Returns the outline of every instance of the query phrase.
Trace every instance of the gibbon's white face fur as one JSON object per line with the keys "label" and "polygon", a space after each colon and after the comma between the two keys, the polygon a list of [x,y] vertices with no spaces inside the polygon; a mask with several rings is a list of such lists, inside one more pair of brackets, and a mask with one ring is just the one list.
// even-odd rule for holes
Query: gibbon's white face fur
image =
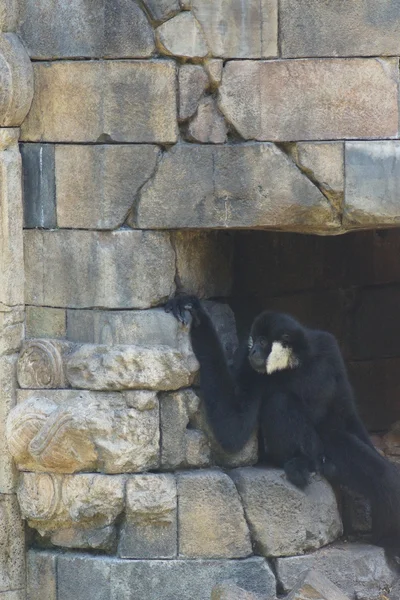
{"label": "gibbon's white face fur", "polygon": [[272,342],[272,347],[266,361],[266,370],[267,374],[271,374],[277,371],[282,371],[282,370],[295,368],[299,363],[299,362],[292,349],[288,346],[284,346],[278,341]]}

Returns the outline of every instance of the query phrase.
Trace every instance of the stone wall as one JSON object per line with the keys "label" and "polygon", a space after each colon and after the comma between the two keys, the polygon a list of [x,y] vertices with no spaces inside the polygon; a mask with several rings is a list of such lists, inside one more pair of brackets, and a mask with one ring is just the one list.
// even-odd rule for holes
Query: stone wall
{"label": "stone wall", "polygon": [[[266,600],[291,591],[302,572],[314,566],[353,600],[376,600],[380,592],[390,588],[395,576],[382,551],[375,547],[332,544],[342,533],[341,516],[333,489],[317,477],[304,493],[290,486],[279,471],[257,467],[257,444],[254,438],[238,456],[223,455],[208,430],[199,397],[197,364],[185,329],[162,310],[166,300],[181,289],[211,300],[207,306],[223,336],[228,358],[237,344],[233,315],[226,302],[235,288],[234,251],[241,247],[236,229],[259,229],[324,235],[399,226],[399,115],[400,9],[396,0],[344,2],[310,0],[3,0],[0,6],[0,192],[1,209],[0,298],[3,325],[0,343],[0,377],[2,385],[0,488],[2,512],[0,540],[0,599],[24,600],[27,571],[28,599],[209,600],[214,585],[230,581]],[[29,549],[26,572],[20,510],[28,528]],[[386,252],[378,272],[390,271],[398,265]],[[364,325],[361,319],[357,340],[363,346]],[[272,286],[279,286],[280,274],[272,270]],[[306,247],[301,248],[301,264],[307,266]],[[256,240],[242,250],[243,261]],[[358,281],[358,267],[347,273]],[[291,262],[284,270],[299,270]]]}

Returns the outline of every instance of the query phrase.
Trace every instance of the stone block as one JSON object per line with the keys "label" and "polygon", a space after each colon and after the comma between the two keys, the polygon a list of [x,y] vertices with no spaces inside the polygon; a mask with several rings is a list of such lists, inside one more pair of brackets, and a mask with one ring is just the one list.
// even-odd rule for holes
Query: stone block
{"label": "stone block", "polygon": [[222,583],[214,587],[212,591],[211,600],[261,600],[261,597],[245,590],[232,583]]}
{"label": "stone block", "polygon": [[206,60],[205,64],[205,68],[208,74],[210,82],[213,88],[217,88],[221,82],[222,78],[223,64],[223,59],[213,59]]}
{"label": "stone block", "polygon": [[350,600],[348,596],[342,593],[340,589],[329,581],[330,580],[317,571],[311,570],[301,577],[301,578],[295,589],[289,594],[287,600],[314,600],[318,597],[318,600]]}
{"label": "stone block", "polygon": [[18,15],[19,5],[18,0],[3,0],[0,9],[0,32],[11,32],[15,31],[17,25],[18,19]]}
{"label": "stone block", "polygon": [[[2,92],[0,100],[0,127],[13,127],[21,125],[27,114],[31,105],[33,94],[33,69],[25,49],[18,36],[13,33],[0,33],[0,75],[2,83]],[[3,140],[1,140],[0,145],[3,146]]]}
{"label": "stone block", "polygon": [[225,473],[215,470],[205,470],[194,472],[177,473],[179,507],[178,516],[179,542],[179,555],[184,558],[236,558],[249,556],[252,552],[250,537],[239,496],[232,481]]}
{"label": "stone block", "polygon": [[187,119],[193,116],[197,109],[199,101],[209,84],[209,80],[205,71],[201,65],[185,64],[180,67],[178,75],[179,89],[179,119],[182,121]]}
{"label": "stone block", "polygon": [[62,390],[36,391],[20,392],[19,403],[11,412],[7,421],[7,437],[8,445],[20,470],[68,473],[92,470],[110,474],[145,471],[159,467],[159,406],[155,392],[145,391],[109,394]]}
{"label": "stone block", "polygon": [[280,29],[283,58],[293,57],[372,56],[398,55],[400,48],[400,7],[396,0],[383,0],[377,6],[373,0],[365,0],[344,3],[339,0],[324,2],[317,0],[283,0],[280,9]]}
{"label": "stone block", "polygon": [[[16,470],[6,439],[6,420],[9,413],[16,404],[16,390],[17,386],[16,371],[17,355],[0,356],[0,386],[1,392],[0,415],[0,494],[10,494],[15,491],[16,479]],[[1,555],[1,540],[0,542],[0,557]]]}
{"label": "stone block", "polygon": [[222,0],[215,0],[211,3],[207,0],[192,0],[192,11],[202,28],[213,57],[228,58],[259,58],[274,57],[278,55],[278,9],[276,0],[249,0],[245,3],[240,0],[233,0],[229,2]]}
{"label": "stone block", "polygon": [[118,554],[121,558],[174,558],[177,554],[178,533],[177,528],[177,493],[174,475],[147,474],[130,477],[127,482],[126,495],[126,518],[121,530]]}
{"label": "stone block", "polygon": [[277,577],[282,584],[284,591],[288,592],[296,586],[298,578],[306,571],[310,569],[315,569],[325,576],[345,594],[352,598],[356,598],[360,600],[376,600],[384,590],[390,588],[396,577],[395,573],[388,565],[383,549],[372,545],[344,543],[328,547],[311,554],[303,556],[280,558],[276,560]]}
{"label": "stone block", "polygon": [[4,592],[14,590],[18,590],[24,588],[26,579],[25,562],[25,547],[24,530],[16,496],[12,495],[0,495],[0,592]]}
{"label": "stone block", "polygon": [[0,329],[1,333],[0,342],[0,356],[9,355],[19,351],[24,337],[24,318],[25,320],[24,308],[17,306],[11,307],[0,303]]}
{"label": "stone block", "polygon": [[344,144],[341,142],[330,142],[326,143],[320,142],[311,143],[305,142],[300,142],[293,147],[292,155],[298,165],[312,180],[317,182],[326,192],[344,195]]}
{"label": "stone block", "polygon": [[129,224],[144,228],[250,228],[261,227],[306,232],[327,232],[336,230],[341,226],[337,211],[321,193],[287,156],[273,144],[262,144],[252,143],[244,145],[206,145],[184,144],[177,145],[164,155],[156,174],[141,190],[135,215],[131,214]]}
{"label": "stone block", "polygon": [[21,144],[21,149],[23,173],[23,193],[24,215],[24,228],[45,228],[49,229],[57,227],[56,206],[55,167],[55,156],[54,145],[50,144]]}
{"label": "stone block", "polygon": [[138,191],[154,171],[160,151],[157,146],[147,145],[105,145],[93,146],[71,145],[56,145],[55,156],[57,203],[57,224],[61,228],[100,229],[114,229],[123,224],[130,209],[134,203]]}
{"label": "stone block", "polygon": [[23,518],[27,520],[28,524],[42,535],[48,537],[53,544],[68,547],[110,549],[109,544],[115,541],[115,523],[124,508],[125,477],[94,474],[84,474],[66,475],[39,473],[22,473],[18,493],[18,498]]}
{"label": "stone block", "polygon": [[65,309],[35,306],[26,306],[26,338],[66,338],[67,313]]}
{"label": "stone block", "polygon": [[54,389],[67,387],[63,357],[64,354],[71,350],[71,345],[61,340],[34,339],[25,341],[19,356],[17,366],[17,377],[19,386],[24,389]]}
{"label": "stone block", "polygon": [[18,32],[26,45],[30,56],[38,60],[75,57],[133,58],[150,57],[155,49],[153,31],[144,13],[137,3],[129,0],[115,0],[111,3],[106,0],[98,0],[93,5],[83,0],[72,0],[66,3],[59,0],[44,0],[40,2],[33,0],[22,0],[20,4]]}
{"label": "stone block", "polygon": [[0,592],[0,600],[26,600],[26,590],[24,589],[19,589],[21,590],[17,590],[5,592]]}
{"label": "stone block", "polygon": [[346,143],[345,156],[346,181],[345,186],[345,202],[343,220],[344,225],[347,229],[360,228],[391,227],[400,224],[400,209],[397,192],[400,181],[400,142],[394,141],[367,141]]}
{"label": "stone block", "polygon": [[189,136],[192,140],[204,143],[208,143],[223,144],[227,139],[228,128],[223,116],[219,111],[215,99],[211,97],[207,97],[200,101],[196,115],[189,125],[188,132]]}
{"label": "stone block", "polygon": [[226,118],[244,139],[279,141],[348,139],[355,138],[389,138],[398,136],[398,72],[396,59],[343,59],[276,61],[231,61],[226,64],[220,89],[219,106]]}
{"label": "stone block", "polygon": [[78,308],[146,308],[164,301],[174,292],[175,258],[168,234],[146,231],[121,230],[114,232],[94,232],[66,230],[50,231],[28,230],[25,235],[26,304],[42,306]]}
{"label": "stone block", "polygon": [[303,491],[290,484],[281,470],[268,468],[242,468],[230,472],[242,500],[246,517],[257,552],[265,556],[281,556],[299,554],[316,549],[333,541],[342,534],[342,526],[334,492],[325,480],[315,477],[309,486]]}
{"label": "stone block", "polygon": [[96,600],[112,600],[111,591],[113,588],[111,580],[112,560],[104,557],[86,556],[79,554],[70,554],[66,555],[61,555],[58,560],[58,567],[57,600],[88,599],[95,593]]}
{"label": "stone block", "polygon": [[57,554],[50,552],[39,552],[31,549],[27,554],[27,600],[57,600],[56,566]]}
{"label": "stone block", "polygon": [[[34,62],[35,94],[30,112],[21,129],[22,141],[68,142],[88,142],[103,141],[146,143],[152,142],[173,143],[177,141],[176,96],[176,69],[173,61],[70,61]],[[160,104],[160,93],[163,99]]]}
{"label": "stone block", "polygon": [[156,36],[158,44],[164,54],[181,57],[190,58],[204,58],[208,53],[208,48],[202,31],[197,21],[193,16],[191,12],[182,12],[159,26],[156,31]]}
{"label": "stone block", "polygon": [[180,11],[179,0],[144,0],[144,3],[151,16],[153,20],[158,21],[164,21],[173,17],[176,13]]}

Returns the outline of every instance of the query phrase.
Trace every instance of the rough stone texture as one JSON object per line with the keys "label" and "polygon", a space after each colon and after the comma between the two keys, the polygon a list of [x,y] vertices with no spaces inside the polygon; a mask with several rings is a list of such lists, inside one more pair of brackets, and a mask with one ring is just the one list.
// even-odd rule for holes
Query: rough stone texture
{"label": "rough stone texture", "polygon": [[156,21],[163,21],[169,19],[175,15],[180,9],[179,0],[144,0],[144,3],[150,14],[152,18]]}
{"label": "rough stone texture", "polygon": [[187,119],[194,115],[197,109],[199,101],[209,84],[209,80],[205,71],[201,65],[185,64],[180,67],[178,76],[179,86],[179,119],[182,121]]}
{"label": "rough stone texture", "polygon": [[243,468],[232,471],[231,475],[236,485],[244,506],[246,518],[250,528],[253,542],[258,552],[265,556],[282,556],[302,553],[313,550],[338,538],[343,531],[334,492],[325,480],[317,478],[303,491],[290,484],[281,470],[266,468]]}
{"label": "rough stone texture", "polygon": [[42,536],[49,536],[52,544],[70,547],[94,548],[107,549],[114,543],[114,529],[115,521],[124,508],[124,497],[125,477],[90,474],[62,475],[56,474],[22,473],[18,493],[18,497],[21,513],[31,527],[37,529]]}
{"label": "rough stone texture", "polygon": [[245,590],[232,583],[223,583],[214,587],[212,591],[211,600],[261,600],[261,597],[251,592]]}
{"label": "rough stone texture", "polygon": [[27,600],[57,600],[56,567],[56,555],[50,552],[38,552],[34,550],[30,550],[27,554]]}
{"label": "rough stone texture", "polygon": [[111,3],[106,0],[101,0],[91,4],[84,0],[71,0],[66,3],[61,0],[46,0],[38,2],[34,0],[21,0],[20,7],[18,33],[26,44],[30,56],[35,59],[45,59],[77,57],[133,58],[150,57],[155,49],[153,31],[138,3],[130,0],[115,0]]}
{"label": "rough stone texture", "polygon": [[175,478],[171,475],[147,474],[143,475],[133,476],[128,479],[126,493],[126,519],[121,531],[118,555],[122,558],[174,558],[177,554],[178,533],[177,528],[177,494]]}
{"label": "rough stone texture", "polygon": [[58,557],[58,569],[59,579],[58,588],[59,600],[67,600],[74,598],[90,598],[93,588],[100,591],[97,600],[134,600],[138,599],[157,600],[210,600],[212,588],[219,582],[230,580],[245,589],[269,597],[275,596],[275,580],[271,570],[265,561],[259,558],[251,558],[247,560],[214,560],[210,561],[200,560],[139,560],[131,561],[78,555],[65,554]]}
{"label": "rough stone texture", "polygon": [[179,541],[179,553],[182,558],[226,558],[245,557],[252,553],[251,543],[249,533],[238,494],[229,476],[217,470],[203,470],[205,471],[177,473],[179,510],[178,515]]}
{"label": "rough stone texture", "polygon": [[372,0],[361,0],[357,2],[344,3],[339,0],[320,2],[316,0],[282,0],[280,11],[280,26],[282,50],[282,57],[325,56],[371,56],[398,55],[400,50],[400,6],[396,0],[382,0],[378,5]]}
{"label": "rough stone texture", "polygon": [[253,58],[274,57],[278,55],[277,37],[278,19],[277,0],[248,0],[244,2],[237,0],[228,1],[224,0],[192,0],[192,9],[194,14],[201,26],[213,56],[224,58]]}
{"label": "rough stone texture", "polygon": [[21,350],[17,365],[17,375],[18,383],[21,388],[42,389],[63,388],[67,386],[64,369],[63,354],[70,350],[70,345],[63,341],[40,339],[30,340],[25,342]]}
{"label": "rough stone texture", "polygon": [[189,125],[188,132],[191,139],[203,143],[210,143],[221,144],[226,142],[228,129],[223,115],[219,111],[215,99],[211,97],[207,97],[200,101],[196,115]]}
{"label": "rough stone texture", "polygon": [[197,360],[192,352],[184,352],[165,346],[119,346],[91,345],[87,344],[76,351],[70,356],[66,365],[67,378],[71,386],[80,389],[102,390],[111,391],[124,389],[172,390],[191,385],[198,368]]}
{"label": "rough stone texture", "polygon": [[223,232],[195,232],[179,231],[172,233],[171,238],[176,255],[176,275],[177,287],[190,294],[194,294],[200,297],[225,297],[230,295],[232,285],[233,241],[231,234]]}
{"label": "rough stone texture", "polygon": [[290,231],[316,232],[333,231],[340,227],[337,211],[311,182],[305,177],[288,157],[274,145],[253,143],[244,145],[221,146],[184,144],[177,145],[164,156],[154,178],[142,188],[135,216],[131,214],[129,224],[145,228],[240,228],[265,227]]}
{"label": "rough stone texture", "polygon": [[23,186],[24,224],[25,228],[53,228],[57,227],[56,208],[55,185],[55,166],[54,145],[50,144],[21,144],[21,151],[23,171]]}
{"label": "rough stone texture", "polygon": [[[0,356],[0,386],[1,392],[0,415],[0,453],[1,457],[0,464],[0,493],[9,494],[15,491],[16,479],[16,470],[7,444],[5,431],[6,427],[6,419],[11,409],[15,406],[16,400],[16,389],[17,385],[16,374],[16,364],[18,357],[17,355]],[[0,543],[0,557],[1,555],[1,541]]]}
{"label": "rough stone texture", "polygon": [[123,223],[139,189],[153,173],[160,152],[158,146],[146,145],[140,146],[120,145],[83,146],[74,145],[56,145],[55,160],[56,175],[55,182],[57,193],[57,225],[62,228],[99,229],[115,229]]}
{"label": "rough stone texture", "polygon": [[0,356],[9,355],[13,353],[18,352],[21,346],[24,334],[24,310],[22,306],[18,306],[10,307],[0,303],[0,329],[1,333],[0,340]]}
{"label": "rough stone texture", "polygon": [[223,60],[221,59],[213,59],[206,60],[205,64],[205,68],[208,74],[212,87],[214,88],[218,87],[222,80]]}
{"label": "rough stone texture", "polygon": [[327,193],[344,194],[344,144],[340,142],[332,142],[328,143],[318,142],[313,143],[301,142],[294,146],[292,150],[292,155],[298,165],[312,180],[317,182]]}
{"label": "rough stone texture", "polygon": [[26,338],[66,338],[66,326],[67,322],[66,317],[66,311],[63,309],[35,306],[26,306]]}
{"label": "rough stone texture", "polygon": [[[92,142],[98,141],[175,143],[177,139],[175,78],[177,69],[172,61],[127,61],[72,61],[40,62],[34,63],[35,93],[31,109],[21,129],[22,140],[29,141]],[[163,100],[160,104],[160,95]]]}
{"label": "rough stone texture", "polygon": [[220,91],[220,109],[244,139],[280,141],[349,139],[354,138],[385,138],[396,137],[398,133],[398,71],[396,59],[328,59],[323,60],[269,61],[262,62],[232,61],[225,66]]}
{"label": "rough stone texture", "polygon": [[0,592],[0,600],[26,600],[26,590],[24,589],[19,589],[21,590],[17,590],[5,592]]}
{"label": "rough stone texture", "polygon": [[10,32],[14,31],[17,25],[19,5],[18,0],[3,0],[0,9],[0,32]]}
{"label": "rough stone texture", "polygon": [[377,226],[384,227],[398,226],[400,222],[400,207],[397,192],[400,181],[400,142],[394,141],[346,142],[345,157],[346,178],[345,187],[344,225],[348,228],[373,228]]}
{"label": "rough stone texture", "polygon": [[[0,99],[0,127],[12,127],[19,126],[25,118],[30,108],[33,94],[33,69],[25,49],[18,37],[12,33],[0,33],[0,74],[2,85],[2,91]],[[3,145],[3,139],[0,144]]]}
{"label": "rough stone texture", "polygon": [[25,232],[26,304],[78,308],[93,307],[122,308],[146,308],[166,300],[174,291],[175,258],[168,234],[162,234],[154,232],[122,230],[114,232],[60,231],[48,231],[30,230]]}
{"label": "rough stone texture", "polygon": [[283,585],[284,590],[288,591],[295,587],[298,578],[305,571],[311,568],[319,571],[353,600],[376,600],[379,595],[394,582],[396,575],[389,567],[385,557],[384,550],[375,546],[360,544],[340,544],[319,550],[315,553],[300,557],[279,558],[276,562],[277,576]]}
{"label": "rough stone texture", "polygon": [[201,29],[197,21],[190,12],[181,12],[180,14],[162,24],[156,31],[157,40],[162,52],[168,55],[190,58],[200,58],[205,57],[208,53],[208,48]]}
{"label": "rough stone texture", "polygon": [[8,445],[20,470],[68,473],[92,470],[110,474],[143,471],[157,468],[159,464],[159,406],[155,393],[147,391],[128,392],[124,394],[93,393],[62,390],[41,391],[20,393],[20,403],[11,412],[7,421],[7,437]]}
{"label": "rough stone texture", "polygon": [[20,516],[17,500],[14,495],[0,495],[0,592],[21,589],[25,587],[25,549],[24,530]]}
{"label": "rough stone texture", "polygon": [[318,572],[313,570],[310,570],[303,576],[297,586],[288,596],[287,600],[349,600],[348,596],[344,595],[340,589],[329,581],[325,576]]}

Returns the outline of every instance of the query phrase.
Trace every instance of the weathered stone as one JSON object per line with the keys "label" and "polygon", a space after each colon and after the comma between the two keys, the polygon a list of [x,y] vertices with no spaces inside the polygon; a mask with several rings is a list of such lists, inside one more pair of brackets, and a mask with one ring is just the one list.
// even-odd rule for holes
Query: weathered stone
{"label": "weathered stone", "polygon": [[191,385],[198,367],[198,363],[192,352],[182,352],[166,346],[116,346],[92,345],[88,344],[80,348],[69,357],[66,367],[67,378],[71,386],[80,389],[84,389],[112,391],[121,389],[172,390]]}
{"label": "weathered stone", "polygon": [[316,598],[319,600],[349,600],[349,597],[344,595],[340,589],[329,581],[325,576],[318,572],[310,569],[301,579],[295,588],[289,595],[287,600],[315,600]]}
{"label": "weathered stone", "polygon": [[248,228],[261,227],[291,231],[314,232],[333,231],[341,226],[336,210],[313,184],[305,177],[288,157],[273,144],[253,144],[220,146],[207,145],[179,144],[165,154],[154,178],[141,189],[135,216],[131,214],[129,222],[141,228]]}
{"label": "weathered stone", "polygon": [[274,57],[278,55],[277,35],[278,23],[278,9],[276,0],[249,0],[245,3],[240,0],[233,0],[229,3],[222,0],[214,0],[210,2],[206,0],[192,0],[192,8],[194,15],[201,25],[212,55],[216,57],[227,58],[253,58]]}
{"label": "weathered stone", "polygon": [[21,0],[18,32],[25,43],[32,58],[41,60],[46,59],[74,57],[137,58],[151,56],[155,49],[153,31],[144,13],[137,3],[129,0],[113,0],[112,4],[104,0],[98,0],[92,5],[83,0],[73,0],[66,3],[59,0],[44,0],[39,3],[31,0]]}
{"label": "weathered stone", "polygon": [[212,591],[211,600],[260,600],[259,596],[245,590],[232,583],[222,583],[214,587]]}
{"label": "weathered stone", "polygon": [[66,326],[67,322],[66,315],[66,311],[63,309],[35,306],[26,306],[26,338],[66,338]]}
{"label": "weathered stone", "polygon": [[230,295],[232,284],[233,240],[231,235],[224,232],[207,232],[180,231],[172,233],[171,238],[176,254],[177,285],[187,293],[196,295],[200,297],[226,297]]}
{"label": "weathered stone", "polygon": [[168,55],[192,58],[200,58],[205,57],[208,53],[208,48],[201,29],[197,21],[190,12],[182,12],[161,25],[156,31],[157,41],[161,48],[162,52]]}
{"label": "weathered stone", "polygon": [[[16,369],[17,355],[0,356],[0,386],[1,392],[0,415],[0,493],[9,494],[15,491],[16,479],[16,471],[14,463],[6,441],[6,420],[9,413],[15,405],[16,401],[16,390],[17,386],[16,373]],[[1,556],[1,540],[0,542],[0,558]]]}
{"label": "weathered stone", "polygon": [[225,67],[221,86],[219,105],[226,118],[245,139],[280,141],[364,138],[385,138],[396,137],[398,133],[398,99],[397,95],[398,77],[397,61],[393,59],[343,59],[276,61],[229,61]]}
{"label": "weathered stone", "polygon": [[318,57],[343,56],[372,56],[397,55],[400,50],[400,7],[396,0],[384,0],[377,6],[373,0],[361,0],[357,2],[343,3],[339,0],[320,2],[316,0],[283,0],[280,9],[280,27],[282,50],[282,57],[307,57],[314,56]]}
{"label": "weathered stone", "polygon": [[23,181],[24,191],[23,195],[24,211],[24,228],[55,228],[57,224],[56,209],[55,168],[54,145],[50,144],[21,144],[21,149],[23,172]]}
{"label": "weathered stone", "polygon": [[52,543],[65,545],[69,547],[103,547],[104,537],[100,535],[101,530],[113,528],[116,520],[124,508],[124,490],[126,477],[120,476],[112,476],[93,474],[79,474],[71,475],[22,473],[18,493],[18,498],[22,514],[27,521],[30,527],[37,529],[42,536],[50,536]]}
{"label": "weathered stone", "polygon": [[302,142],[295,145],[292,151],[292,155],[300,168],[322,187],[325,191],[338,194],[344,194],[344,144],[340,142],[325,143],[321,142],[312,143]]}
{"label": "weathered stone", "polygon": [[34,550],[30,550],[27,554],[27,600],[57,600],[56,567],[56,554],[49,552],[38,552]]}
{"label": "weathered stone", "polygon": [[156,21],[163,21],[169,19],[175,15],[180,9],[179,0],[144,0],[144,3],[150,14],[152,18]]}
{"label": "weathered stone", "polygon": [[92,232],[71,230],[49,231],[30,230],[25,232],[25,254],[26,300],[27,304],[74,308],[97,307],[120,308],[146,308],[166,300],[174,291],[175,259],[169,236],[155,232],[122,230],[111,232]]}
{"label": "weathered stone", "polygon": [[19,469],[24,470],[69,473],[88,470],[95,470],[109,474],[144,471],[157,468],[159,464],[159,412],[158,401],[154,392],[146,391],[129,392],[122,394],[93,393],[62,390],[19,393],[19,405],[11,411],[7,421],[7,442]]}
{"label": "weathered stone", "polygon": [[0,304],[0,329],[1,333],[0,340],[0,356],[7,355],[18,352],[21,346],[24,335],[24,311],[23,307],[16,306],[12,307]]}
{"label": "weathered stone", "polygon": [[107,145],[93,146],[71,145],[56,145],[55,155],[57,202],[57,225],[62,228],[103,229],[114,229],[122,225],[130,208],[133,204],[138,191],[154,171],[160,151],[157,146],[147,145]]}
{"label": "weathered stone", "polygon": [[63,341],[40,339],[25,341],[19,357],[17,367],[17,374],[18,382],[21,388],[42,389],[63,388],[67,385],[63,360],[63,353],[69,350],[70,346]]}
{"label": "weathered stone", "polygon": [[309,555],[284,558],[278,558],[276,562],[277,576],[286,592],[294,588],[298,579],[304,571],[315,569],[324,575],[344,593],[352,599],[363,600],[375,600],[385,588],[390,588],[396,577],[395,572],[388,566],[383,549],[375,546],[362,544],[348,544],[339,544],[319,550]]}
{"label": "weathered stone", "polygon": [[17,590],[5,592],[0,592],[0,600],[26,600],[26,590],[24,589],[19,589],[21,590]]}
{"label": "weathered stone", "polygon": [[0,223],[1,252],[0,261],[0,303],[10,306],[23,305],[24,299],[23,252],[22,227],[23,227],[21,176],[21,158],[18,147],[19,129],[0,129],[0,197],[2,217]]}
{"label": "weathered stone", "polygon": [[61,554],[58,559],[58,592],[60,600],[72,598],[90,598],[94,589],[99,590],[96,600],[107,600],[111,597],[116,600],[189,600],[210,600],[212,588],[219,582],[231,580],[241,587],[269,598],[275,597],[275,579],[266,561],[259,558],[252,558],[245,560],[214,560],[210,561],[200,560],[127,560],[104,557],[100,560],[96,556],[72,554]]}
{"label": "weathered stone", "polygon": [[19,4],[18,0],[3,0],[0,9],[0,32],[10,32],[15,31],[17,25],[18,17]]}
{"label": "weathered stone", "polygon": [[218,87],[222,80],[223,60],[221,59],[210,59],[205,62],[205,68],[209,76],[210,82],[213,87]]}
{"label": "weathered stone", "polygon": [[172,475],[148,474],[133,476],[128,479],[126,493],[126,519],[121,531],[118,555],[122,558],[174,558],[177,554],[177,499],[176,482]]}
{"label": "weathered stone", "polygon": [[188,132],[190,137],[196,142],[221,144],[226,141],[228,128],[223,116],[219,111],[214,98],[208,97],[200,101],[196,115],[189,125]]}
{"label": "weathered stone", "polygon": [[345,155],[346,180],[345,187],[345,202],[343,222],[346,228],[369,228],[389,226],[397,226],[400,222],[400,207],[397,192],[400,181],[400,142],[394,141],[372,141],[368,142],[346,142]]}
{"label": "weathered stone", "polygon": [[242,468],[230,472],[236,485],[243,503],[245,513],[257,551],[265,556],[280,556],[303,553],[310,550],[314,550],[338,538],[343,531],[334,492],[328,483],[323,479],[315,478],[307,488],[303,491],[290,484],[281,470],[262,468]]}
{"label": "weathered stone", "polygon": [[73,527],[52,532],[50,537],[52,545],[68,548],[86,548],[98,550],[104,550],[114,552],[117,541],[117,531],[114,525],[104,527],[84,529]]}
{"label": "weathered stone", "polygon": [[205,471],[177,473],[179,507],[178,516],[179,540],[179,553],[182,558],[229,558],[249,556],[252,552],[250,538],[239,496],[231,479],[225,474],[216,470],[203,470]]}
{"label": "weathered stone", "polygon": [[188,389],[169,394],[163,394],[160,398],[160,418],[162,435],[161,440],[161,466],[165,469],[176,469],[186,467],[205,467],[210,465],[210,448],[206,435],[200,430],[193,429],[193,418],[199,408],[199,399],[193,390]]}
{"label": "weathered stone", "polygon": [[25,569],[25,549],[24,530],[21,519],[16,496],[12,495],[0,495],[0,592],[21,589],[25,587],[26,574]]}
{"label": "weathered stone", "polygon": [[0,33],[0,75],[2,83],[2,91],[0,101],[0,127],[12,127],[19,126],[25,118],[30,108],[33,95],[33,70],[29,58],[23,45],[17,36],[12,33]]}
{"label": "weathered stone", "polygon": [[194,115],[197,109],[200,99],[208,86],[209,82],[207,75],[202,66],[198,65],[187,64],[180,66],[178,75],[179,87],[179,120],[185,120]]}
{"label": "weathered stone", "polygon": [[[173,61],[70,61],[34,62],[35,93],[31,109],[21,129],[22,140],[29,141],[92,142],[97,141],[174,143],[177,139],[175,76],[176,70]],[[160,92],[163,100],[160,104]]]}

